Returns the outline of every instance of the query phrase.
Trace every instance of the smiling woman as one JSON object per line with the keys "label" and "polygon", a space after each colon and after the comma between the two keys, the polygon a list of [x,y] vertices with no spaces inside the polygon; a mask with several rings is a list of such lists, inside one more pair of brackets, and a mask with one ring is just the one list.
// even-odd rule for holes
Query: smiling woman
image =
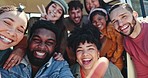
{"label": "smiling woman", "polygon": [[[17,45],[21,40],[23,38],[25,30],[27,26],[27,20],[25,12],[21,11],[23,12],[18,11],[17,7],[11,6],[1,6],[0,9],[0,58],[1,56],[0,61],[0,67],[1,69],[4,63],[7,59],[10,53],[11,53],[10,51],[10,47]],[[13,62],[15,61],[13,58]]]}

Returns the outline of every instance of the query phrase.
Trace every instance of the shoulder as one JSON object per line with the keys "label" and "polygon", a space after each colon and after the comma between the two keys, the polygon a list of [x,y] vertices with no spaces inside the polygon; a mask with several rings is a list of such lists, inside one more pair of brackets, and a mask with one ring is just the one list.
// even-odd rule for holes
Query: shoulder
{"label": "shoulder", "polygon": [[105,74],[105,78],[123,78],[123,77],[120,70],[112,63],[110,62],[107,70]]}
{"label": "shoulder", "polygon": [[80,71],[80,66],[77,62],[77,64],[75,64],[70,67],[71,69],[71,71],[74,77],[79,78],[81,78]]}

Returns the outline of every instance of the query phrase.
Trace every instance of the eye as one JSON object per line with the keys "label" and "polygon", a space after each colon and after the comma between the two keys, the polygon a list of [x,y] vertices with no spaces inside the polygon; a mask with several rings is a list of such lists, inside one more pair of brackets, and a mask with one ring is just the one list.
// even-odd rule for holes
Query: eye
{"label": "eye", "polygon": [[42,41],[39,39],[34,37],[32,40],[32,41],[36,43],[40,43]]}
{"label": "eye", "polygon": [[52,41],[48,41],[45,43],[49,46],[54,46],[56,44]]}
{"label": "eye", "polygon": [[87,50],[92,51],[94,50],[94,48],[90,48]]}
{"label": "eye", "polygon": [[61,14],[62,14],[62,10],[58,10],[58,13]]}
{"label": "eye", "polygon": [[3,21],[6,25],[11,26],[12,26],[12,24],[10,20],[6,19]]}
{"label": "eye", "polygon": [[56,8],[56,5],[54,4],[51,5],[53,6],[51,7]]}
{"label": "eye", "polygon": [[122,19],[126,19],[126,16],[122,16]]}
{"label": "eye", "polygon": [[82,53],[84,51],[82,50],[76,50],[76,53]]}
{"label": "eye", "polygon": [[22,27],[20,27],[16,30],[20,32],[20,33],[24,33],[25,31],[26,30]]}

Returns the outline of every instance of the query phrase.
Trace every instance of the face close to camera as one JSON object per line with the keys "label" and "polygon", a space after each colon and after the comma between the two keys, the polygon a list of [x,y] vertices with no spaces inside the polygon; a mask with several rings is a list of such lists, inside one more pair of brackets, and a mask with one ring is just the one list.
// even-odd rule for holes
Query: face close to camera
{"label": "face close to camera", "polygon": [[120,6],[120,7],[117,8],[113,10],[110,14],[111,21],[113,24],[116,30],[124,35],[128,36],[131,35],[134,30],[135,24],[136,26],[136,22],[135,18],[131,12]]}
{"label": "face close to camera", "polygon": [[95,44],[90,43],[89,44],[86,40],[84,44],[82,43],[81,42],[76,51],[77,62],[79,63],[83,70],[91,70],[94,65],[97,61],[99,57],[99,52]]}
{"label": "face close to camera", "polygon": [[74,23],[76,24],[80,24],[80,23],[82,19],[82,14],[83,14],[81,9],[79,8],[75,9],[74,7],[70,12],[69,10],[69,16]]}
{"label": "face close to camera", "polygon": [[60,5],[56,3],[52,3],[49,7],[47,13],[47,18],[46,16],[47,20],[49,20],[54,23],[58,20],[59,20],[63,13],[63,10],[61,6]]}
{"label": "face close to camera", "polygon": [[14,46],[19,43],[22,39],[24,35],[25,30],[27,26],[27,20],[26,16],[24,12],[20,12],[22,13],[15,11],[8,11],[10,12],[5,12],[0,15],[0,50],[4,50],[13,46]]}
{"label": "face close to camera", "polygon": [[53,55],[56,43],[56,38],[55,33],[49,30],[42,28],[41,29],[37,29],[33,35],[32,36],[30,40],[28,55],[29,59],[31,63],[32,64],[36,66],[41,66],[47,62],[52,56]]}

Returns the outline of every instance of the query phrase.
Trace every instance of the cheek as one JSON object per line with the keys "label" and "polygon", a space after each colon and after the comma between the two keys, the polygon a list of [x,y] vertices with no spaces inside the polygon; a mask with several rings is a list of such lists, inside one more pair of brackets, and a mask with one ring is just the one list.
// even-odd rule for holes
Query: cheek
{"label": "cheek", "polygon": [[81,56],[80,54],[76,54],[76,57],[78,61],[80,60]]}
{"label": "cheek", "polygon": [[95,8],[100,7],[100,5],[98,1],[97,1],[94,3],[95,7]]}
{"label": "cheek", "polygon": [[18,34],[19,33],[16,33],[17,35],[17,42],[19,42],[23,39],[24,35],[23,33]]}

